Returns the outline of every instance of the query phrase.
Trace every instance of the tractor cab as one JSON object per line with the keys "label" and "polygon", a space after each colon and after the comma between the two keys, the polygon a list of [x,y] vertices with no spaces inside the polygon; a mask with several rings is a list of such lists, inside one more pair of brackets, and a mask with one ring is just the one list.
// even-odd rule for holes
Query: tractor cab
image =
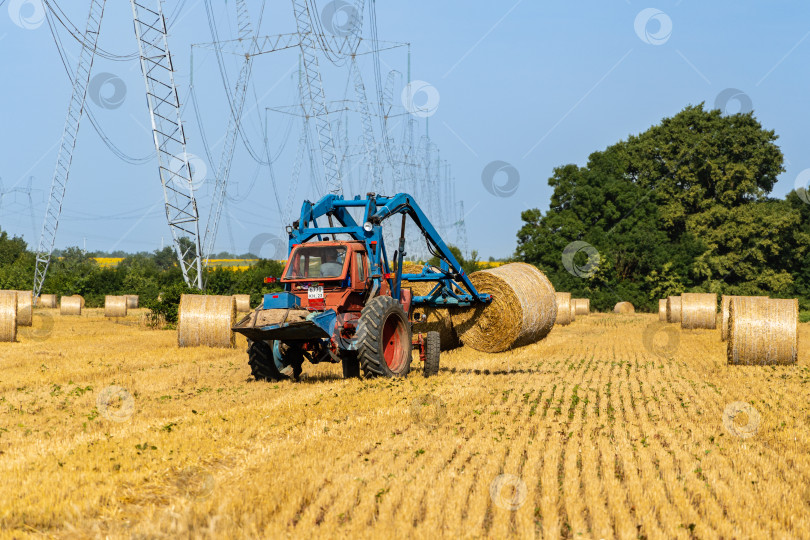
{"label": "tractor cab", "polygon": [[353,311],[362,309],[362,301],[368,285],[368,275],[369,265],[364,243],[357,241],[346,242],[318,241],[294,246],[291,252],[281,280],[292,294],[298,297],[302,307],[312,310],[321,310],[332,308],[341,311]]}

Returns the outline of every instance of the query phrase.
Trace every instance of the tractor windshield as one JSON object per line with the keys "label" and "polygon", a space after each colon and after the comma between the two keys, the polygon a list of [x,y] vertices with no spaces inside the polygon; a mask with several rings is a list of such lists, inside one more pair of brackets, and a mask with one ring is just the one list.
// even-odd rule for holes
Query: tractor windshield
{"label": "tractor windshield", "polygon": [[312,279],[339,278],[343,275],[346,262],[346,248],[338,246],[300,246],[293,252],[285,279]]}

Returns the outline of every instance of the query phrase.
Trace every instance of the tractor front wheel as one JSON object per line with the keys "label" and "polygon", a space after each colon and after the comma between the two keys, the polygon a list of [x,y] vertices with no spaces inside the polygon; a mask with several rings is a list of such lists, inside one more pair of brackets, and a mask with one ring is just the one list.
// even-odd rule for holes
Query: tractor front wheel
{"label": "tractor front wheel", "polygon": [[423,375],[426,377],[437,375],[439,371],[440,355],[440,345],[441,341],[439,332],[435,331],[428,331],[425,336],[423,347],[425,348],[425,360],[423,370]]}
{"label": "tractor front wheel", "polygon": [[400,303],[390,296],[379,296],[370,300],[362,310],[357,333],[358,357],[366,377],[384,376],[389,377],[399,377],[406,376],[410,370],[412,345],[411,338],[411,327],[407,316]]}
{"label": "tractor front wheel", "polygon": [[[280,372],[275,363],[273,351],[276,342],[254,341],[248,339],[248,346],[247,351],[249,359],[248,363],[251,369],[252,374],[256,380],[279,381],[285,380],[289,378]],[[293,374],[296,380],[302,371],[303,356],[299,350],[286,347],[282,344],[278,344],[285,349],[285,358],[293,368]]]}

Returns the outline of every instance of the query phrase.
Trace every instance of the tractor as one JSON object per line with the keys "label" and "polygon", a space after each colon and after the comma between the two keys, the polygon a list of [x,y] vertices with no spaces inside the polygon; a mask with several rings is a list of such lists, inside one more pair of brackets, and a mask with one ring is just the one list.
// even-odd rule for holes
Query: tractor
{"label": "tractor", "polygon": [[[390,197],[370,193],[364,198],[345,199],[339,195],[326,195],[316,203],[304,201],[299,218],[286,228],[289,239],[287,262],[280,279],[284,291],[264,295],[262,305],[236,323],[232,330],[247,336],[249,364],[256,380],[298,379],[305,359],[315,364],[322,362],[341,363],[344,377],[402,377],[410,372],[413,348],[418,347],[425,377],[439,373],[439,332],[413,333],[414,309],[418,307],[449,308],[491,303],[490,295],[478,292],[450,250],[411,195],[401,193]],[[419,274],[404,274],[406,218],[413,221],[426,241],[429,251],[440,259],[440,267],[424,266]],[[399,244],[390,260],[384,239],[382,222],[401,216]],[[414,296],[410,288],[403,287],[403,281],[436,283],[426,295]]]}

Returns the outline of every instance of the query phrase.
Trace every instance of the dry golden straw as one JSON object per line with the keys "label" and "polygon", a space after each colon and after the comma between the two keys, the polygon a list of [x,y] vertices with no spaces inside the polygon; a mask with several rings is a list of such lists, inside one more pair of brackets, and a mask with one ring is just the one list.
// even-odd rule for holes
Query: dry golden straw
{"label": "dry golden straw", "polygon": [[128,301],[126,296],[113,296],[107,295],[105,298],[105,306],[104,313],[105,317],[127,317]]}
{"label": "dry golden straw", "polygon": [[798,299],[779,299],[743,297],[735,297],[730,300],[729,309],[729,324],[727,348],[728,364],[761,365],[784,365],[796,363],[798,350]]}
{"label": "dry golden straw", "polygon": [[[459,339],[448,310],[436,308],[419,307],[414,309],[414,316],[425,317],[425,322],[413,323],[413,333],[426,333],[430,331],[436,331],[440,334],[440,350],[449,350],[459,346]],[[437,283],[433,282],[413,282],[403,281],[402,288],[410,288],[414,297],[427,295]],[[403,263],[403,273],[410,274],[419,274],[424,266],[411,263]]]}
{"label": "dry golden straw", "polygon": [[127,305],[127,309],[137,309],[139,306],[139,296],[137,295],[127,295],[125,296]]}
{"label": "dry golden straw", "polygon": [[491,294],[493,298],[489,304],[472,308],[451,310],[453,323],[464,345],[483,352],[498,352],[535,342],[545,337],[551,330],[557,315],[557,305],[553,286],[543,273],[534,266],[523,263],[511,263],[495,268],[474,272],[468,277],[479,292]]}
{"label": "dry golden straw", "polygon": [[721,341],[726,341],[728,338],[729,305],[732,298],[768,298],[765,296],[746,296],[726,295],[721,296],[721,319],[720,323],[721,335]]}
{"label": "dry golden straw", "polygon": [[17,326],[32,326],[33,318],[33,293],[29,290],[24,291],[20,290],[16,291],[17,303]]}
{"label": "dry golden straw", "polygon": [[74,296],[61,297],[60,310],[61,315],[77,316],[82,314],[81,313],[84,302],[83,297],[74,295]]}
{"label": "dry golden straw", "polygon": [[235,300],[237,312],[242,313],[246,313],[251,311],[250,302],[250,295],[246,294],[238,294],[233,296]]}
{"label": "dry golden straw", "polygon": [[621,302],[617,303],[614,307],[614,313],[626,314],[630,314],[635,313],[635,309],[633,305],[629,302]]}
{"label": "dry golden straw", "polygon": [[576,320],[576,308],[575,306],[572,302],[570,305],[570,321],[573,322]]}
{"label": "dry golden straw", "polygon": [[236,309],[234,296],[195,295],[183,294],[181,298],[179,309],[178,336],[178,346],[184,347],[204,346],[226,348],[233,348],[235,344],[235,337],[232,330],[236,317]]}
{"label": "dry golden straw", "polygon": [[[571,293],[565,292],[556,292],[555,294],[557,306],[557,317],[555,323],[559,325],[568,325],[573,321],[572,312],[572,304]],[[575,313],[575,309],[574,307],[573,313]]]}
{"label": "dry golden straw", "polygon": [[579,299],[572,299],[573,304],[575,305],[576,313],[578,315],[588,315],[590,312],[590,299],[583,299],[577,298]]}
{"label": "dry golden straw", "polygon": [[717,295],[714,293],[683,293],[681,297],[681,324],[683,329],[716,329],[717,301]]}
{"label": "dry golden straw", "polygon": [[659,316],[659,321],[667,322],[667,299],[659,299],[659,306],[658,310]]}
{"label": "dry golden straw", "polygon": [[16,341],[17,327],[17,296],[15,291],[6,291],[0,291],[0,342],[12,342]]}
{"label": "dry golden straw", "polygon": [[681,305],[682,305],[680,296],[669,296],[667,300],[667,322],[672,323],[676,323],[681,322]]}
{"label": "dry golden straw", "polygon": [[45,308],[55,309],[57,306],[57,295],[53,294],[41,294],[36,304],[40,307]]}

